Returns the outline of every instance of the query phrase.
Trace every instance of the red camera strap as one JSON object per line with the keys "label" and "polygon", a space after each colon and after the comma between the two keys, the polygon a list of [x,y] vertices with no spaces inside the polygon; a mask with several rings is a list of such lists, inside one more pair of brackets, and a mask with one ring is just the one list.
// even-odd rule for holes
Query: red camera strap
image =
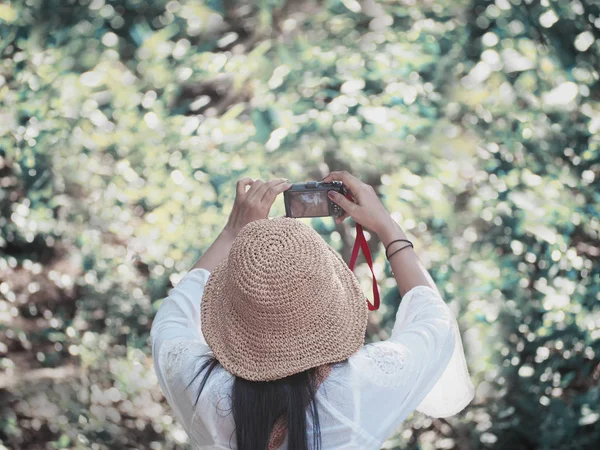
{"label": "red camera strap", "polygon": [[378,288],[374,271],[371,253],[368,244],[364,235],[362,225],[356,223],[356,238],[352,252],[351,258],[349,263],[349,267],[353,272],[358,255],[359,249],[362,249],[366,261],[372,274],[373,292],[374,302],[372,305],[367,298],[368,309],[371,311],[378,310],[380,305],[380,298]]}

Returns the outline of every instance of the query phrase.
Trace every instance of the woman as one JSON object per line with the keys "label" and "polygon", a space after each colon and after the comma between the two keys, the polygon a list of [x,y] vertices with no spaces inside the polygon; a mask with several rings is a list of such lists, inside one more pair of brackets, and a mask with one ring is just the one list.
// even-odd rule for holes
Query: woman
{"label": "woman", "polygon": [[333,172],[322,181],[340,180],[352,191],[353,201],[330,191],[330,197],[347,212],[337,223],[349,216],[379,236],[388,256],[402,299],[389,340],[364,345],[368,311],[359,283],[338,254],[310,227],[292,218],[266,218],[277,195],[292,185],[283,179],[266,182],[240,179],[232,212],[222,233],[164,300],[156,315],[151,331],[155,370],[163,392],[194,445],[198,449],[290,450],[321,449],[378,449],[414,409],[434,417],[446,417],[460,411],[474,398],[456,321],[400,227],[391,218],[372,188],[346,172]]}

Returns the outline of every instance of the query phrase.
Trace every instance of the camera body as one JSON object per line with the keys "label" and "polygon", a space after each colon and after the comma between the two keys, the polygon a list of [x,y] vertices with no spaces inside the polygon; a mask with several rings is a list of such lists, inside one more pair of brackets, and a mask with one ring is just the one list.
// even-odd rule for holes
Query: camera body
{"label": "camera body", "polygon": [[328,196],[328,191],[335,191],[345,196],[346,189],[341,181],[325,182],[312,181],[303,183],[294,183],[288,190],[284,191],[284,200],[287,217],[301,218],[302,217],[321,217],[332,216],[336,217],[344,214],[343,208],[331,201]]}

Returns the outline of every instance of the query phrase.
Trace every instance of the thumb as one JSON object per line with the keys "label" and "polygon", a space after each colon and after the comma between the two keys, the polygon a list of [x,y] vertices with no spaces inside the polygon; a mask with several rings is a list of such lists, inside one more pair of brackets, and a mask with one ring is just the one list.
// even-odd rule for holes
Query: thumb
{"label": "thumb", "polygon": [[349,200],[344,196],[335,191],[328,191],[328,196],[333,202],[337,204],[347,213],[351,215],[356,210],[357,204]]}

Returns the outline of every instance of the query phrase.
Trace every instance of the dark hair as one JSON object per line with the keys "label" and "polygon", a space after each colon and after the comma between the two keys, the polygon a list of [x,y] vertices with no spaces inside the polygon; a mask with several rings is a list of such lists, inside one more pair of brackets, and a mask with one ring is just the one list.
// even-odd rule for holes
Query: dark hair
{"label": "dark hair", "polygon": [[[315,367],[305,371],[280,379],[272,381],[251,381],[235,376],[231,396],[231,403],[238,449],[251,450],[266,450],[268,446],[270,435],[276,421],[282,414],[287,420],[288,450],[308,450],[306,411],[309,406],[313,424],[313,448],[317,450],[321,448],[321,440],[319,419],[315,399],[317,389],[315,373]],[[189,387],[202,372],[206,371],[202,380],[194,406],[194,411],[210,374],[220,363],[210,354],[186,388]]]}

